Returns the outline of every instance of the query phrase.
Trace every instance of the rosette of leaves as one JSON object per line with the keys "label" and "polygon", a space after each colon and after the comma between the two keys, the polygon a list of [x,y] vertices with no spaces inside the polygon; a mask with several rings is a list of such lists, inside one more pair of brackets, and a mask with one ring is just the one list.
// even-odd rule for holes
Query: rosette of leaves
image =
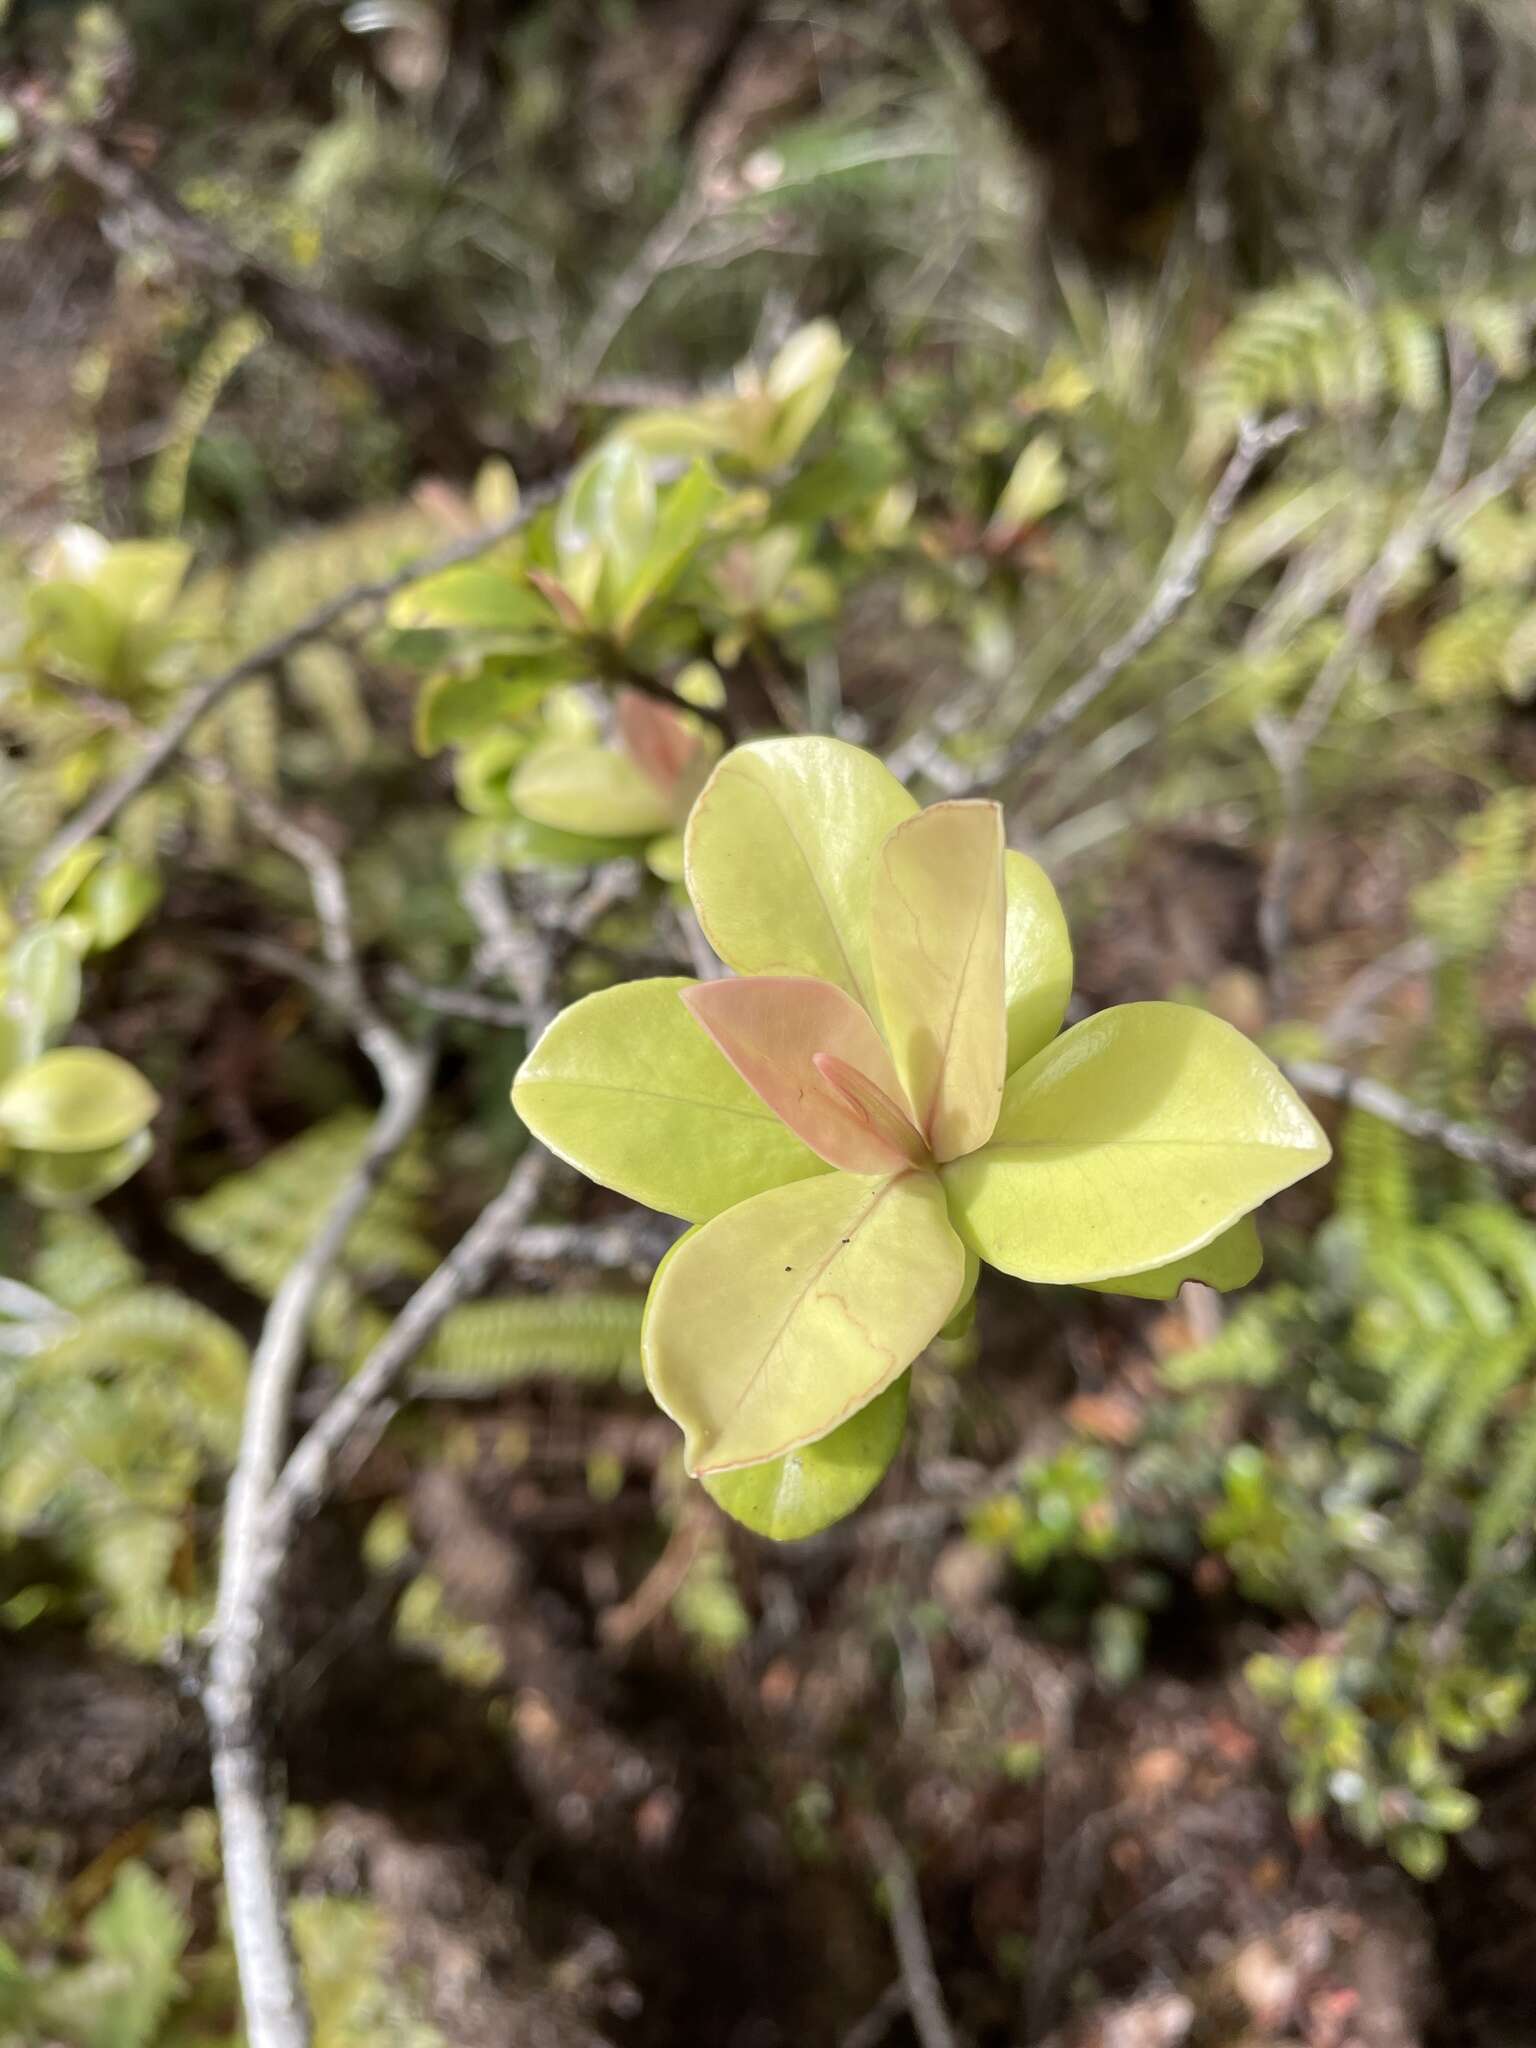
{"label": "rosette of leaves", "polygon": [[[46,817],[74,805],[104,776],[113,773],[138,742],[121,728],[136,719],[158,724],[163,705],[183,686],[217,629],[221,589],[213,578],[185,588],[191,549],[173,540],[110,542],[90,528],[73,524],[60,529],[29,561],[9,618],[0,617],[0,742],[10,740],[17,784]],[[131,715],[116,721],[102,712],[104,703]]]}
{"label": "rosette of leaves", "polygon": [[824,319],[809,323],[792,334],[764,370],[750,363],[738,366],[729,391],[701,398],[688,407],[645,411],[632,416],[623,430],[631,444],[655,456],[679,458],[707,455],[730,474],[755,479],[776,479],[793,462],[830,402],[849,356],[835,323]]}
{"label": "rosette of leaves", "polygon": [[478,560],[449,569],[399,595],[389,613],[403,650],[433,669],[418,698],[415,735],[423,752],[473,741],[527,715],[561,683],[669,677],[696,656],[713,630],[739,651],[747,624],[789,629],[832,608],[831,585],[808,558],[825,491],[796,508],[794,462],[831,397],[847,354],[835,328],[823,321],[794,335],[765,372],[740,371],[734,391],[674,412],[638,414],[621,425],[576,467],[555,506],[532,517],[521,532]]}
{"label": "rosette of leaves", "polygon": [[700,631],[693,607],[671,601],[681,579],[695,567],[712,535],[740,511],[738,497],[701,461],[671,483],[658,485],[652,462],[620,435],[601,445],[574,473],[558,505],[489,557],[442,572],[397,597],[389,615],[407,650],[451,658],[423,684],[416,709],[416,740],[423,753],[473,741],[533,712],[553,688],[582,681],[622,681],[627,674],[659,675],[680,666],[695,651]]}
{"label": "rosette of leaves", "polygon": [[[561,692],[547,702],[538,720],[485,736],[462,751],[455,774],[461,801],[480,817],[500,821],[488,845],[475,844],[476,854],[492,853],[508,864],[576,863],[628,856],[642,857],[661,879],[676,883],[682,874],[682,828],[722,744],[715,730],[694,716],[626,686],[614,698],[612,740],[605,738],[597,715],[578,691]],[[718,688],[718,679],[705,663],[695,667]],[[683,677],[678,687],[705,692]]]}
{"label": "rosette of leaves", "polygon": [[175,540],[140,540],[115,543],[83,524],[61,528],[33,559],[25,600],[25,628],[19,662],[27,680],[38,687],[75,685],[135,704],[181,686],[211,623],[204,607],[184,586],[193,550]]}
{"label": "rosette of leaves", "polygon": [[95,1201],[130,1177],[148,1157],[152,1144],[148,1127],[159,1105],[153,1088],[129,1063],[103,1049],[60,1045],[80,1010],[83,957],[120,943],[152,908],[160,893],[154,877],[99,838],[77,848],[42,882],[36,895],[40,918],[17,930],[0,902],[0,1166],[30,1200],[45,1206],[72,1206]]}
{"label": "rosette of leaves", "polygon": [[641,1346],[650,1390],[683,1431],[685,1466],[739,1520],[778,1538],[808,1534],[857,1506],[887,1468],[903,1432],[909,1367],[967,1307],[981,1260],[1016,1278],[1168,1298],[1186,1277],[1229,1288],[1251,1279],[1261,1258],[1250,1212],[1329,1157],[1325,1135],[1272,1063],[1228,1023],[1181,1005],[1141,1002],[1096,1015],[1059,1036],[1073,976],[1066,921],[1044,871],[1006,846],[999,807],[953,800],[923,811],[877,759],[839,740],[812,738],[758,742],[727,754],[694,805],[685,836],[685,883],[705,934],[735,979],[639,981],[593,994],[561,1014],[522,1064],[512,1099],[529,1130],[596,1180],[692,1224],[655,1273]]}

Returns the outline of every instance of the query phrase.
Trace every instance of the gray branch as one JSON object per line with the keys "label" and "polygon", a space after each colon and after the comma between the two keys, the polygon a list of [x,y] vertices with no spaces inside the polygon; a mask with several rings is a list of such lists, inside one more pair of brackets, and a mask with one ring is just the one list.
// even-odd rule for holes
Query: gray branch
{"label": "gray branch", "polygon": [[1282,814],[1280,833],[1263,879],[1258,930],[1272,979],[1280,979],[1289,940],[1290,906],[1302,861],[1302,824],[1309,757],[1331,721],[1387,602],[1416,558],[1459,524],[1507,492],[1536,465],[1536,407],[1527,413],[1500,457],[1470,481],[1463,484],[1474,426],[1494,383],[1489,366],[1474,360],[1455,385],[1436,467],[1411,512],[1392,533],[1345,605],[1342,636],[1317,674],[1295,716],[1287,722],[1262,720],[1256,730],[1279,780]]}
{"label": "gray branch", "polygon": [[883,1885],[908,2011],[922,2048],[958,2048],[957,2038],[948,2015],[934,1965],[913,1867],[892,1829],[880,1816],[864,1815],[861,1826],[865,1847]]}
{"label": "gray branch", "polygon": [[1503,1133],[1486,1131],[1415,1104],[1385,1084],[1324,1062],[1296,1060],[1280,1062],[1283,1070],[1301,1091],[1363,1109],[1412,1137],[1434,1143],[1456,1157],[1476,1165],[1489,1167],[1514,1179],[1536,1181],[1536,1146]]}
{"label": "gray branch", "polygon": [[481,1289],[497,1263],[511,1252],[542,1191],[551,1160],[541,1148],[529,1147],[502,1189],[434,1273],[420,1286],[357,1372],[342,1386],[293,1451],[272,1490],[267,1506],[264,1543],[280,1568],[298,1522],[322,1501],[339,1455],[365,1427],[374,1435],[388,1419],[396,1385],[451,1309]]}
{"label": "gray branch", "polygon": [[44,847],[28,872],[32,887],[80,843],[106,830],[124,806],[166,770],[195,728],[240,684],[272,670],[297,649],[334,631],[352,612],[364,606],[381,606],[401,591],[445,569],[476,558],[519,529],[541,507],[559,495],[563,478],[525,491],[515,514],[471,533],[380,578],[358,583],[322,604],[296,624],[184,693],[163,725],[157,727],[139,757],[112,780],[102,785]]}
{"label": "gray branch", "polygon": [[427,1102],[432,1062],[419,1051],[386,1067],[385,1096],[362,1162],[335,1199],[308,1250],[288,1273],[271,1303],[252,1361],[240,1444],[225,1503],[219,1585],[204,1703],[212,1744],[212,1773],[223,1848],[224,1879],[251,2048],[307,2048],[312,2034],[286,1921],[286,1890],[268,1787],[266,1750],[259,1717],[268,1646],[266,1625],[284,1554],[273,1552],[267,1534],[270,1496],[285,1451],[311,1312],[339,1254],[385,1171],[413,1130]]}
{"label": "gray branch", "polygon": [[1194,529],[1168,552],[1147,602],[1133,622],[1048,709],[977,773],[965,773],[944,758],[943,743],[973,720],[977,708],[969,696],[959,696],[937,710],[927,732],[916,734],[887,756],[887,765],[902,782],[921,772],[940,782],[948,798],[983,792],[1032,761],[1109,690],[1127,668],[1171,626],[1195,598],[1219,540],[1259,462],[1300,432],[1305,422],[1299,414],[1287,412],[1265,423],[1247,419],[1239,430],[1235,448]]}
{"label": "gray branch", "polygon": [[1194,600],[1221,534],[1231,519],[1244,489],[1262,460],[1301,431],[1304,421],[1297,413],[1284,413],[1267,422],[1245,421],[1239,431],[1236,446],[1193,532],[1169,555],[1148,602],[1139,616],[1009,749],[1008,769],[1027,764],[1105,694],[1126,668],[1155,642]]}

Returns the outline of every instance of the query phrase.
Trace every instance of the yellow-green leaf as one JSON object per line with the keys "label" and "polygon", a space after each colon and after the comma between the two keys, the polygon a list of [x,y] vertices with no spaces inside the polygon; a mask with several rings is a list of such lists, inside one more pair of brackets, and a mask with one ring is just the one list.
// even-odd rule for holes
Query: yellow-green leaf
{"label": "yellow-green leaf", "polygon": [[0,967],[0,1010],[7,1011],[20,1027],[20,1040],[27,1046],[27,1058],[35,1058],[54,1039],[62,1035],[78,1013],[81,991],[81,972],[77,950],[56,926],[45,924],[24,932],[13,944]]}
{"label": "yellow-green leaf", "polygon": [[1144,1271],[1198,1251],[1270,1196],[1324,1164],[1330,1153],[1326,1137],[1286,1080],[1252,1043],[1222,1020],[1181,1005],[1143,1002],[1111,1010],[1074,1027],[1009,1078],[995,1135],[983,1150],[944,1169],[955,1226],[985,1261],[1023,1279],[1081,1284]]}
{"label": "yellow-green leaf", "polygon": [[1058,897],[1043,868],[1023,854],[1009,851],[1004,858],[1006,904],[1004,984],[1007,1010],[1007,1066],[1009,1074],[1049,1044],[1059,1033],[1072,990],[1073,960],[1068,927]]}
{"label": "yellow-green leaf", "polygon": [[390,624],[398,630],[463,629],[501,634],[548,636],[557,632],[560,625],[550,605],[539,592],[513,574],[481,564],[464,564],[444,571],[397,594],[389,608]]}
{"label": "yellow-green leaf", "polygon": [[17,1152],[11,1167],[17,1185],[28,1200],[41,1207],[74,1208],[94,1203],[129,1179],[146,1161],[154,1148],[152,1134],[145,1128],[117,1145],[90,1152]]}
{"label": "yellow-green leaf", "polygon": [[66,906],[87,877],[105,858],[111,849],[110,842],[102,837],[92,837],[71,850],[52,868],[38,885],[36,896],[37,909],[44,918],[54,917]]}
{"label": "yellow-green leaf", "polygon": [[646,865],[652,874],[669,885],[680,885],[683,880],[684,867],[683,854],[683,839],[681,833],[667,833],[651,841],[645,852]]}
{"label": "yellow-green leaf", "polygon": [[942,1190],[932,1174],[913,1172],[885,1180],[840,1174],[770,1191],[734,1207],[676,1247],[656,1278],[643,1338],[645,1369],[652,1393],[684,1431],[686,1467],[700,1476],[767,1462],[826,1436],[894,1383],[947,1320],[965,1278],[964,1250],[946,1218]]}
{"label": "yellow-green leaf", "polygon": [[678,995],[693,984],[683,977],[623,984],[586,997],[558,1016],[523,1063],[513,1089],[513,1106],[535,1137],[590,1177],[654,1209],[695,1221],[709,1219],[759,1193],[827,1172],[825,1165],[762,1103],[683,1008]]}
{"label": "yellow-green leaf", "polygon": [[1007,1024],[1004,1002],[1004,843],[1001,810],[992,802],[956,801],[936,805],[895,827],[882,845],[873,876],[869,932],[875,983],[887,1039],[916,1121],[941,1163],[985,1144],[996,1121],[1006,1073]]}
{"label": "yellow-green leaf", "polygon": [[491,662],[465,676],[447,670],[427,678],[417,696],[414,719],[414,739],[418,751],[427,756],[449,745],[475,740],[534,709],[555,684],[570,680],[573,671],[566,655],[559,653],[506,666]]}
{"label": "yellow-green leaf", "polygon": [[1083,1283],[1092,1291],[1125,1295],[1147,1300],[1171,1300],[1185,1281],[1197,1281],[1222,1291],[1243,1287],[1254,1279],[1262,1266],[1262,1249],[1252,1216],[1245,1216],[1200,1250],[1160,1266],[1116,1279]]}
{"label": "yellow-green leaf", "polygon": [[647,608],[671,589],[686,568],[705,531],[731,494],[704,463],[697,463],[662,496],[650,541],[618,594],[617,631],[626,637]]}
{"label": "yellow-green leaf", "polygon": [[763,741],[737,748],[719,764],[693,808],[686,833],[687,888],[706,935],[721,958],[740,973],[805,974],[833,983],[873,1009],[873,986],[867,939],[873,859],[890,829],[916,813],[916,802],[874,756],[834,738],[813,737]]}
{"label": "yellow-green leaf", "polygon": [[531,820],[566,832],[624,837],[648,837],[666,830],[673,821],[670,804],[643,770],[625,754],[599,745],[555,742],[540,745],[527,754],[512,776],[511,795],[514,806]]}
{"label": "yellow-green leaf", "polygon": [[905,1429],[911,1373],[904,1373],[890,1387],[826,1436],[777,1460],[703,1478],[705,1490],[727,1514],[754,1532],[780,1542],[807,1538],[852,1513],[880,1483],[899,1449]]}
{"label": "yellow-green leaf", "polygon": [[123,619],[98,593],[75,583],[45,582],[33,585],[26,595],[31,650],[50,668],[72,680],[106,686],[112,685],[125,632]]}
{"label": "yellow-green leaf", "polygon": [[609,618],[616,614],[623,595],[637,579],[656,530],[656,491],[648,463],[626,439],[616,436],[595,449],[576,470],[564,492],[554,521],[554,541],[562,576],[584,606],[590,605],[600,581]]}
{"label": "yellow-green leaf", "polygon": [[996,504],[988,529],[989,537],[1007,537],[1019,529],[1034,524],[1061,504],[1067,493],[1067,475],[1060,441],[1049,431],[1039,431],[1023,450]]}
{"label": "yellow-green leaf", "polygon": [[848,351],[835,325],[828,319],[808,323],[788,339],[768,369],[764,388],[777,407],[773,428],[764,455],[764,467],[780,466],[793,458],[825,410],[847,360]]}
{"label": "yellow-green leaf", "polygon": [[193,552],[188,544],[174,540],[114,542],[91,580],[91,586],[125,621],[140,622],[162,616],[171,607],[183,583]]}
{"label": "yellow-green leaf", "polygon": [[72,1153],[105,1150],[137,1134],[151,1121],[159,1105],[154,1089],[132,1066],[112,1053],[95,1048],[69,1047],[49,1052],[0,1085],[0,1134],[20,1149]]}
{"label": "yellow-green leaf", "polygon": [[91,930],[93,951],[111,950],[131,934],[158,904],[163,890],[157,877],[148,870],[115,853],[88,876],[72,908],[88,922]]}

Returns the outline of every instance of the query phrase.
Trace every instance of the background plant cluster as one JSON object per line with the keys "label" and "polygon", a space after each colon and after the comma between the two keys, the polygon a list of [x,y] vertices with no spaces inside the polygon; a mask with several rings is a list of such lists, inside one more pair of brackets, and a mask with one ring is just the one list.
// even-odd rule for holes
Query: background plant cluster
{"label": "background plant cluster", "polygon": [[[531,1007],[473,910],[488,873],[550,948],[558,1002],[635,976],[695,971],[675,838],[701,776],[733,734],[832,730],[886,755],[926,801],[983,782],[1070,907],[1083,1004],[1173,996],[1227,1016],[1278,1057],[1335,1059],[1462,1123],[1532,1136],[1536,965],[1536,471],[1519,474],[1415,550],[1357,653],[1338,710],[1312,751],[1285,974],[1269,973],[1254,933],[1265,856],[1287,821],[1263,734],[1292,720],[1350,631],[1351,596],[1432,483],[1470,366],[1489,382],[1466,452],[1472,474],[1508,448],[1535,396],[1528,119],[1535,54],[1522,7],[1282,1],[1204,9],[1226,78],[1211,166],[1151,269],[1105,279],[1040,231],[1040,194],[939,7],[861,3],[835,28],[790,9],[698,116],[699,10],[508,8],[466,83],[455,57],[471,8],[198,7],[0,9],[0,336],[20,397],[0,429],[0,1616],[5,1652],[194,1670],[211,1609],[219,1514],[260,1316],[365,1146],[372,1081],[331,996],[304,872],[260,821],[276,805],[340,856],[367,988],[395,1021],[442,1046],[431,1111],[351,1234],[316,1308],[310,1350],[323,1384],[345,1378],[488,1198],[524,1139],[507,1100]],[[699,1512],[637,1389],[639,1304],[659,1243],[569,1175],[543,1221],[561,1240],[449,1317],[411,1382],[424,1397],[344,1497],[342,1605],[469,1707],[500,1755],[531,1739],[522,1645],[437,1554],[431,1505],[449,1486],[491,1486],[512,1580],[594,1645],[642,1584],[652,1665],[744,1728],[786,1668],[784,1612],[839,1639],[873,1688],[773,1796],[801,1884],[843,1854],[841,1803],[939,1768],[1036,1817],[1058,1755],[1034,1711],[986,1704],[1021,1641],[1109,1716],[1200,1655],[1288,1805],[1280,1855],[1350,1841],[1430,1886],[1430,1912],[1505,1851],[1487,1816],[1525,1756],[1536,1642],[1536,1233],[1526,1188],[1353,1108],[1336,1118],[1337,1170],[1265,1220],[1266,1276],[1221,1312],[982,1287],[978,1320],[915,1389],[912,1443],[870,1514],[914,1512],[921,1582],[899,1616],[836,1547],[781,1563]],[[114,2048],[238,2038],[204,1800],[132,1837],[0,1836],[0,2040]],[[297,1819],[302,1951],[331,2043],[438,2038],[387,1917]],[[1037,760],[1019,743],[1143,605],[1169,548],[1192,531],[1244,421],[1295,410],[1302,427],[1256,474],[1179,619]],[[488,527],[495,543],[255,668],[198,728],[175,767],[60,863],[44,849],[195,685],[345,593]],[[983,1978],[1046,1968],[988,1921],[984,1886],[934,1853],[948,1948]],[[107,200],[80,166],[82,137],[158,197]],[[1087,1964],[1057,1996],[1049,2024],[1128,1984]]]}

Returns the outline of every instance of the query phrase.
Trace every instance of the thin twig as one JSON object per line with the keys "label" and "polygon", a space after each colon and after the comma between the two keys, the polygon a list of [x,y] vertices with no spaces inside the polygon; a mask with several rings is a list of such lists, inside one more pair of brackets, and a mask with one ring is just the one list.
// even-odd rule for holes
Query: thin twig
{"label": "thin twig", "polygon": [[[387,1090],[392,1072],[403,1073],[411,1058],[411,1047],[377,1011],[367,990],[356,953],[350,897],[341,861],[326,841],[288,814],[265,792],[238,777],[222,759],[200,755],[188,761],[188,773],[206,786],[227,789],[258,830],[305,871],[321,934],[324,968],[272,940],[225,934],[214,939],[220,947],[274,965],[304,982],[348,1020]],[[88,690],[69,686],[76,700],[118,729],[147,740],[150,734],[129,709]]]}
{"label": "thin twig", "polygon": [[475,957],[475,969],[487,979],[501,980],[513,987],[531,1030],[535,1034],[547,1019],[548,954],[533,929],[514,915],[503,875],[497,869],[482,866],[465,874],[458,893],[481,937]]}
{"label": "thin twig", "polygon": [[434,1062],[432,1052],[407,1040],[374,1008],[356,953],[350,898],[341,862],[325,842],[215,760],[200,758],[191,763],[197,777],[231,789],[252,823],[305,870],[315,908],[326,963],[310,984],[343,1012],[378,1074],[383,1098],[361,1160],[334,1199],[314,1237],[284,1278],[269,1308],[251,1363],[240,1443],[224,1507],[219,1584],[204,1697],[229,1911],[251,2048],[307,2048],[311,2027],[287,1922],[285,1885],[270,1794],[269,1763],[260,1715],[270,1644],[270,1613],[287,1547],[273,1551],[267,1535],[271,1496],[287,1447],[311,1315],[347,1239],[427,1105]]}
{"label": "thin twig", "polygon": [[879,1815],[867,1814],[860,1820],[864,1845],[882,1883],[910,2016],[922,2048],[957,2048],[957,2039],[949,2018],[934,1965],[913,1866],[891,1828]]}
{"label": "thin twig", "polygon": [[681,260],[689,240],[709,213],[709,204],[701,183],[691,174],[681,193],[643,243],[631,262],[612,280],[570,351],[566,381],[567,389],[580,393],[594,382],[618,336],[663,274]]}
{"label": "thin twig", "polygon": [[1330,722],[1363,643],[1373,629],[1389,596],[1443,523],[1448,503],[1452,505],[1466,472],[1476,421],[1496,382],[1490,365],[1475,361],[1453,390],[1440,450],[1431,477],[1408,519],[1391,534],[1372,566],[1353,591],[1345,610],[1343,638],[1316,675],[1286,736],[1285,749],[1304,757]]}
{"label": "thin twig", "polygon": [[551,1160],[540,1147],[529,1147],[500,1193],[489,1203],[459,1243],[412,1296],[390,1328],[307,1431],[287,1461],[268,1501],[265,1541],[282,1559],[298,1521],[322,1502],[336,1459],[365,1424],[373,1434],[387,1421],[397,1381],[455,1306],[479,1291],[498,1262],[509,1253],[541,1193]]}
{"label": "thin twig", "polygon": [[1154,643],[1193,601],[1218,542],[1256,468],[1269,455],[1300,432],[1305,422],[1297,413],[1284,413],[1266,422],[1246,421],[1239,430],[1236,446],[1193,531],[1167,557],[1148,602],[1134,622],[1007,750],[1005,772],[1027,764],[1105,694],[1125,669]]}
{"label": "thin twig", "polygon": [[978,769],[966,770],[948,760],[943,751],[946,741],[975,721],[977,707],[973,692],[960,693],[938,707],[923,730],[911,736],[887,756],[887,767],[904,783],[920,772],[939,783],[947,797],[959,797],[993,788],[1008,775],[1031,762],[1111,688],[1123,671],[1155,642],[1193,601],[1220,537],[1232,517],[1242,493],[1262,459],[1300,432],[1305,423],[1301,415],[1287,412],[1267,422],[1245,421],[1239,429],[1235,448],[1194,529],[1167,553],[1147,602],[1134,621],[1040,717]]}
{"label": "thin twig", "polygon": [[306,872],[320,928],[321,946],[329,972],[327,996],[348,1017],[364,1050],[389,1089],[392,1071],[402,1077],[418,1055],[376,1009],[365,985],[356,952],[349,894],[341,861],[317,834],[299,824],[263,793],[225,773],[218,762],[197,762],[199,776],[215,770],[215,778],[233,788],[242,806],[258,829]]}
{"label": "thin twig", "polygon": [[223,1851],[225,1886],[251,2048],[308,2048],[311,2031],[286,1920],[286,1891],[269,1797],[266,1750],[259,1715],[268,1640],[267,1619],[285,1553],[273,1553],[267,1538],[270,1494],[285,1450],[310,1314],[341,1250],[387,1168],[416,1125],[428,1097],[431,1061],[423,1052],[384,1069],[385,1098],[359,1166],[333,1202],[320,1229],[279,1287],[253,1354],[240,1445],[225,1504],[219,1586],[204,1704],[212,1741],[212,1769]]}
{"label": "thin twig", "polygon": [[886,1987],[874,2004],[842,2037],[840,2048],[876,2048],[885,2039],[896,2019],[908,2010],[908,1996],[904,1985],[899,1979]]}
{"label": "thin twig", "polygon": [[702,981],[718,980],[725,975],[726,970],[709,944],[696,913],[689,905],[683,905],[676,911],[676,920],[684,949],[696,978]]}
{"label": "thin twig", "polygon": [[1440,949],[1432,938],[1422,935],[1407,940],[1359,970],[1344,987],[1321,1025],[1323,1036],[1334,1049],[1343,1049],[1369,1036],[1368,1026],[1375,1010],[1387,995],[1404,983],[1430,973],[1439,961]]}
{"label": "thin twig", "polygon": [[1448,531],[1508,491],[1536,462],[1536,407],[1527,413],[1500,458],[1463,485],[1474,426],[1494,383],[1490,367],[1477,360],[1459,380],[1453,392],[1440,452],[1431,476],[1410,513],[1389,536],[1373,564],[1356,585],[1345,608],[1341,635],[1291,721],[1261,720],[1255,728],[1278,778],[1281,803],[1281,828],[1260,889],[1259,935],[1272,980],[1280,980],[1289,939],[1290,903],[1300,871],[1308,760],[1334,713],[1391,596],[1414,561]]}
{"label": "thin twig", "polygon": [[[316,1298],[387,1165],[414,1128],[428,1097],[432,1059],[403,1039],[373,1006],[361,975],[343,869],[329,848],[258,792],[233,785],[256,824],[306,869],[315,903],[327,965],[316,985],[345,1012],[380,1074],[385,1097],[364,1159],[333,1204],[318,1234],[278,1289],[253,1359],[240,1449],[226,1502],[222,1564],[205,1699],[230,1911],[251,2048],[309,2048],[311,2026],[292,1947],[259,1709],[276,1639],[273,1610],[298,1523],[322,1501],[340,1456],[369,1427],[376,1432],[387,1420],[400,1379],[453,1307],[481,1288],[497,1262],[509,1252],[538,1199],[551,1161],[539,1147],[526,1152],[502,1190],[408,1303],[350,1380],[335,1394],[284,1461],[310,1315]],[[551,949],[515,921],[498,877],[486,870],[469,892],[501,967],[513,977],[523,1010],[532,1022],[549,1015],[554,969]],[[600,915],[621,887],[611,875],[585,891],[571,911],[572,928]]]}
{"label": "thin twig", "polygon": [[662,1616],[685,1582],[700,1554],[717,1514],[709,1497],[700,1490],[686,1498],[663,1550],[629,1597],[603,1614],[599,1627],[600,1638],[608,1649],[623,1652]]}
{"label": "thin twig", "polygon": [[388,982],[401,996],[432,1013],[505,1029],[522,1029],[527,1020],[521,1005],[496,999],[474,990],[440,986],[423,981],[401,965],[388,970]]}
{"label": "thin twig", "polygon": [[1521,1180],[1536,1180],[1536,1146],[1504,1134],[1482,1130],[1416,1104],[1385,1084],[1324,1062],[1294,1060],[1280,1062],[1284,1071],[1300,1090],[1360,1108],[1413,1137],[1435,1143],[1456,1157]]}
{"label": "thin twig", "polygon": [[519,529],[538,509],[559,495],[562,477],[524,491],[518,508],[511,516],[463,537],[384,576],[355,585],[317,607],[302,620],[183,694],[165,724],[155,729],[142,754],[119,775],[96,791],[51,839],[30,867],[28,882],[32,887],[76,846],[106,829],[124,806],[163,772],[198,725],[236,686],[274,668],[297,649],[330,633],[353,611],[363,606],[380,606],[401,591],[441,571],[476,558]]}
{"label": "thin twig", "polygon": [[515,1260],[521,1265],[569,1262],[609,1270],[651,1272],[684,1226],[639,1210],[615,1222],[531,1225],[519,1233],[515,1249]]}

